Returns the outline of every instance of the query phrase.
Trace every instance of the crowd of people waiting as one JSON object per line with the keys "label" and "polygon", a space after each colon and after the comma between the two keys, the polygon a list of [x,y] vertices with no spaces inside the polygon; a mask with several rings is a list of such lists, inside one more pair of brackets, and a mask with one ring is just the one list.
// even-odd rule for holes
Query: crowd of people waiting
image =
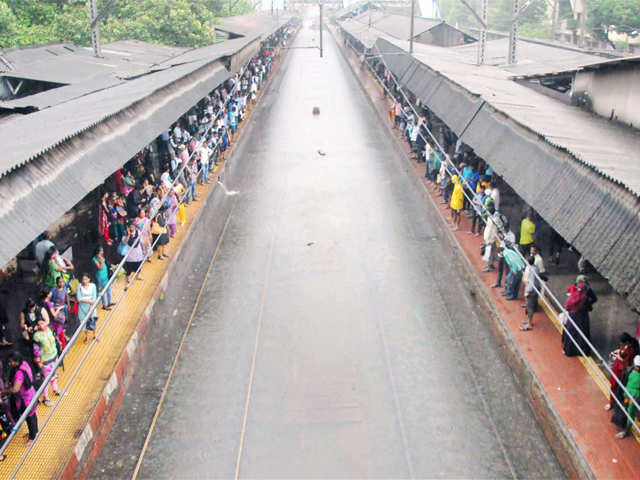
{"label": "crowd of people waiting", "polygon": [[[166,130],[152,143],[106,180],[101,190],[98,213],[98,241],[91,259],[91,271],[78,274],[72,261],[59,251],[48,232],[44,232],[33,244],[34,256],[40,266],[39,296],[26,300],[19,317],[21,337],[10,342],[7,316],[0,307],[0,345],[9,347],[18,342],[18,347],[10,352],[0,383],[3,394],[0,404],[0,423],[2,439],[6,438],[14,424],[34,398],[36,390],[53,370],[57,359],[74,333],[71,318],[84,323],[84,342],[88,343],[91,337],[97,341],[98,298],[102,290],[102,310],[109,311],[114,307],[111,277],[123,271],[117,269],[119,261],[124,260],[123,269],[128,285],[134,280],[143,281],[142,270],[145,262],[163,261],[169,257],[166,247],[185,221],[185,208],[197,199],[196,184],[210,183],[210,171],[226,157],[239,127],[271,72],[272,66],[291,33],[286,30],[275,34],[246,67],[210,93]],[[51,394],[60,395],[56,371],[40,397],[43,405],[52,406]],[[27,415],[28,443],[32,443],[39,431],[35,406]]]}
{"label": "crowd of people waiting", "polygon": [[[376,57],[368,59],[384,89],[385,95],[390,97],[389,120],[408,144],[416,162],[425,164],[425,177],[450,211],[450,227],[455,231],[460,229],[463,214],[470,220],[469,234],[482,237],[480,252],[484,263],[483,272],[497,272],[493,288],[503,288],[501,293],[507,300],[516,301],[523,297],[522,306],[525,310],[520,328],[523,333],[532,330],[544,282],[548,281],[548,275],[536,234],[542,230],[543,219],[532,209],[527,207],[521,217],[518,237],[514,232],[508,219],[500,210],[500,180],[489,164],[469,149],[431,112],[419,103],[409,104],[391,73]],[[612,393],[605,409],[614,411],[611,421],[621,428],[617,438],[625,438],[631,430],[631,419],[636,417],[636,410],[631,398],[640,401],[640,352],[637,339],[625,332],[620,337],[620,347],[610,354],[609,365],[613,373],[609,379]],[[563,328],[561,339],[562,351],[567,356],[589,356],[591,352],[590,320],[589,315],[598,299],[585,274],[586,260],[581,255],[577,265],[580,273],[568,287],[564,307],[570,318],[565,314],[560,316]],[[549,259],[557,265],[560,261],[560,254],[567,242],[552,228],[549,243]],[[625,385],[627,394],[620,385]]]}

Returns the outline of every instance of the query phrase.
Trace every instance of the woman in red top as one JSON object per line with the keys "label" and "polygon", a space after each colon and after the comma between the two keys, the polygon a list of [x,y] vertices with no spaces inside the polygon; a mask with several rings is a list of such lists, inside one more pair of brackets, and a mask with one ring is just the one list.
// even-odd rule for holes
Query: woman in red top
{"label": "woman in red top", "polygon": [[[614,374],[609,377],[610,385],[610,391],[615,392],[618,385],[614,376],[614,375],[621,381],[624,372],[632,363],[633,359],[638,353],[638,341],[627,332],[623,332],[620,337],[621,346],[611,354],[614,358],[611,369]],[[613,393],[611,393],[609,401],[605,406],[605,410],[611,409],[613,405]]]}

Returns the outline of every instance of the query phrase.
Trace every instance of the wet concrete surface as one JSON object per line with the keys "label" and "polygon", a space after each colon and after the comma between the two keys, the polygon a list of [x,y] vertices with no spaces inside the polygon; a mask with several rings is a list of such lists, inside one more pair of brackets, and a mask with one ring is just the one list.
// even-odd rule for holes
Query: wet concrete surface
{"label": "wet concrete surface", "polygon": [[[234,204],[231,219],[142,464],[140,478],[232,478],[237,471],[243,478],[360,478],[364,477],[425,478],[559,478],[563,474],[468,288],[456,272],[434,210],[426,206],[407,175],[398,151],[331,39],[327,33],[324,59],[313,49],[291,50],[251,120],[252,124],[234,153],[234,171],[226,181],[240,195],[212,200],[173,277],[169,291],[154,312],[147,353],[91,477],[124,478],[132,473],[177,346],[214,249],[219,226]],[[318,33],[303,28],[295,45],[310,46]],[[320,107],[320,116],[311,115],[314,106]]]}

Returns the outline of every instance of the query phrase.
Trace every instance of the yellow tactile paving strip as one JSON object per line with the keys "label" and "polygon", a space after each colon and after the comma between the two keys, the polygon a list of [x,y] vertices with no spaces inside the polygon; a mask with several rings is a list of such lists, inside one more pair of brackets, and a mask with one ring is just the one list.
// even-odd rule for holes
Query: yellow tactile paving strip
{"label": "yellow tactile paving strip", "polygon": [[[135,281],[112,316],[100,339],[94,346],[54,413],[45,429],[41,433],[19,472],[17,478],[54,478],[60,476],[77,443],[80,436],[112,373],[152,296],[158,286],[169,263],[154,256],[152,262],[145,264],[141,271],[144,281]],[[22,435],[27,432],[25,424],[5,453],[9,458],[0,464],[0,478],[9,478],[26,450],[26,440]],[[209,185],[198,185],[198,195],[201,200],[186,207],[186,223],[178,231],[168,246],[168,254],[174,254],[182,242],[205,197],[213,187]],[[65,359],[65,370],[59,372],[59,388],[64,389],[88,347],[80,338]],[[127,281],[123,278],[116,282],[113,289],[114,299],[120,298]],[[52,409],[41,404],[37,411],[40,424]],[[108,313],[99,308],[98,331],[104,325]]]}
{"label": "yellow tactile paving strip", "polygon": [[[135,281],[110,319],[98,342],[93,344],[91,351],[44,429],[42,425],[53,408],[40,404],[37,411],[40,433],[35,443],[15,477],[21,479],[48,479],[61,477],[82,433],[88,423],[113,372],[153,295],[159,285],[171,259],[159,262],[157,255],[140,270],[145,281]],[[211,183],[197,186],[198,201],[185,208],[186,220],[184,227],[178,226],[178,231],[167,247],[167,253],[173,256],[181,245],[204,200],[214,187],[217,176],[225,164],[221,161],[210,176]],[[0,464],[0,479],[11,478],[27,450],[26,439],[27,428],[25,423],[5,452],[8,458]],[[70,378],[91,344],[86,346],[80,338],[65,358],[65,370],[59,369],[58,388],[62,391],[69,383]],[[120,298],[127,281],[122,278],[114,284],[112,294],[115,302]],[[248,120],[254,105],[248,105],[245,120],[240,126],[232,144],[232,149]],[[99,307],[98,333],[103,328],[108,314]],[[273,78],[280,59],[275,59],[269,81]],[[258,95],[259,100],[267,88],[263,88]]]}

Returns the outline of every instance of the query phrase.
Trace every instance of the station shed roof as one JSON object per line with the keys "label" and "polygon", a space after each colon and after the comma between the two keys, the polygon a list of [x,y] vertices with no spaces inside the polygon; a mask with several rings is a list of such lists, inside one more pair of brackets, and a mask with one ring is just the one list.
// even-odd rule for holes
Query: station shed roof
{"label": "station shed roof", "polygon": [[114,42],[103,46],[104,58],[95,59],[89,49],[63,44],[0,51],[2,75],[63,83],[63,86],[25,97],[0,102],[0,144],[4,147],[0,160],[0,245],[0,264],[5,265],[33,239],[101,183],[124,163],[157,137],[174,121],[211,91],[227,79],[258,50],[262,37],[274,27],[270,24],[268,28],[247,30],[245,36],[196,49],[187,49],[154,45],[133,41]]}
{"label": "station shed roof", "polygon": [[634,308],[640,309],[640,258],[634,246],[640,236],[640,159],[637,154],[640,149],[640,131],[625,127],[561,102],[514,82],[509,72],[496,67],[472,65],[455,50],[425,45],[414,45],[414,57],[407,55],[407,43],[379,38],[374,48],[401,83],[453,129],[462,140],[490,163],[494,168],[518,193],[530,205],[569,242],[574,245]]}
{"label": "station shed roof", "polygon": [[[545,71],[549,71],[570,69],[602,60],[602,57],[584,50],[534,41],[520,37],[517,46],[517,64],[508,64],[508,54],[509,38],[501,38],[487,41],[485,52],[485,64],[499,67],[515,76],[526,76]],[[469,44],[450,47],[459,53],[464,62],[472,64],[476,63],[478,42]]]}
{"label": "station shed roof", "polygon": [[235,36],[244,36],[266,38],[288,23],[294,16],[287,12],[278,12],[277,17],[265,12],[253,12],[248,14],[221,18],[219,24],[215,25],[215,29],[229,33]]}
{"label": "station shed roof", "polygon": [[557,75],[565,75],[585,71],[592,71],[617,68],[622,67],[640,65],[640,55],[635,55],[633,56],[603,60],[602,59],[592,62],[588,62],[575,66],[563,66],[563,68],[557,69],[548,68],[541,72],[537,72],[525,75],[522,75],[526,78],[534,78],[547,77]]}

